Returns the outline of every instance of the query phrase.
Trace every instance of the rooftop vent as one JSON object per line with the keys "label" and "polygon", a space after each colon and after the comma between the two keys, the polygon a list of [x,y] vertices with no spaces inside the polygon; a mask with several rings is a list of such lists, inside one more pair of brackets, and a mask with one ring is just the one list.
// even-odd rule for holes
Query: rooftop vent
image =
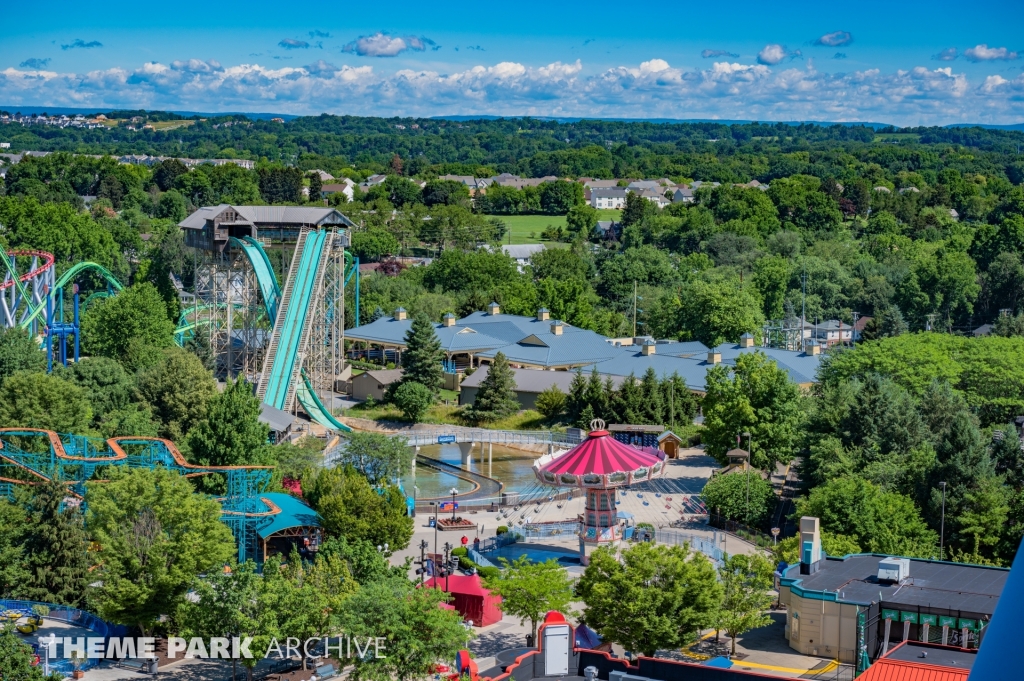
{"label": "rooftop vent", "polygon": [[487,306],[489,315],[496,315],[500,314],[500,307],[497,302],[493,302]]}
{"label": "rooftop vent", "polygon": [[721,353],[714,350],[710,350],[707,355],[707,363],[715,365],[719,364],[722,360]]}
{"label": "rooftop vent", "polygon": [[400,307],[395,310],[393,319],[397,321],[402,321],[407,319],[407,312],[404,308]]}
{"label": "rooftop vent", "polygon": [[549,313],[548,309],[541,307],[537,312],[536,317],[538,321],[549,321]]}
{"label": "rooftop vent", "polygon": [[451,313],[448,313],[443,316],[442,322],[444,327],[451,327],[455,325],[456,320],[455,315]]}
{"label": "rooftop vent", "polygon": [[656,354],[656,343],[652,340],[648,340],[642,345],[641,350],[642,355],[646,356],[650,356]]}
{"label": "rooftop vent", "polygon": [[563,331],[563,325],[561,321],[556,320],[551,323],[550,329],[552,334],[558,336],[562,335]]}
{"label": "rooftop vent", "polygon": [[811,356],[819,356],[821,348],[820,344],[813,340],[806,342],[805,347],[804,354]]}
{"label": "rooftop vent", "polygon": [[901,583],[910,576],[910,559],[906,558],[890,557],[880,560],[878,564],[877,576],[878,582],[884,582]]}
{"label": "rooftop vent", "polygon": [[740,336],[739,343],[740,347],[745,348],[750,348],[754,346],[754,336],[749,333],[745,333]]}

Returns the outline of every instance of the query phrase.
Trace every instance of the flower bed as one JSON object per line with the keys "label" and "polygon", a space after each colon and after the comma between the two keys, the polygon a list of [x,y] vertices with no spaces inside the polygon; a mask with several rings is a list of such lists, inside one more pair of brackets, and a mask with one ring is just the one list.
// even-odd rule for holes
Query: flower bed
{"label": "flower bed", "polygon": [[441,531],[452,530],[452,531],[459,530],[475,529],[477,524],[472,521],[461,517],[453,518],[438,518],[437,523],[438,529]]}

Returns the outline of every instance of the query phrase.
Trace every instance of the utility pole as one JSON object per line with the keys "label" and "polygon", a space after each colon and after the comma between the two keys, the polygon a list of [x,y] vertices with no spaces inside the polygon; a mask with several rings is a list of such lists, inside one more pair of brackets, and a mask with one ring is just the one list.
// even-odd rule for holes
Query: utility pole
{"label": "utility pole", "polygon": [[419,567],[416,572],[420,574],[421,586],[424,584],[426,571],[425,549],[428,548],[429,544],[425,539],[420,542],[419,546],[421,553],[420,559],[418,562]]}
{"label": "utility pole", "polygon": [[942,499],[940,529],[940,561],[944,559],[944,512],[946,489],[947,484],[944,480],[940,485],[942,489]]}
{"label": "utility pole", "polygon": [[748,438],[748,457],[746,483],[746,505],[745,524],[749,524],[749,483],[750,479],[749,477],[752,464],[752,451],[751,438],[752,436],[750,432],[745,432],[742,434]]}
{"label": "utility pole", "polygon": [[857,324],[859,316],[859,313],[855,311],[853,314],[853,326],[851,330],[851,347],[855,347],[857,328]]}
{"label": "utility pole", "polygon": [[637,282],[638,281],[634,280],[634,295],[633,326],[633,336],[635,339],[637,332]]}
{"label": "utility pole", "polygon": [[805,351],[804,344],[804,328],[806,324],[806,266],[804,266],[804,270],[802,274],[802,306],[800,332],[800,347],[801,351]]}

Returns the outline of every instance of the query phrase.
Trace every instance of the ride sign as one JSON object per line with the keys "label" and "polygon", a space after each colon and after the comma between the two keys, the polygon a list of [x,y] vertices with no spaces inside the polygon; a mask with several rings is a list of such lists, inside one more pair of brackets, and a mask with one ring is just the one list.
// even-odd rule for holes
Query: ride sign
{"label": "ride sign", "polygon": [[437,444],[454,444],[456,441],[456,435],[439,435],[437,438]]}
{"label": "ride sign", "polygon": [[458,510],[459,506],[458,502],[441,502],[437,505],[440,511],[447,511]]}

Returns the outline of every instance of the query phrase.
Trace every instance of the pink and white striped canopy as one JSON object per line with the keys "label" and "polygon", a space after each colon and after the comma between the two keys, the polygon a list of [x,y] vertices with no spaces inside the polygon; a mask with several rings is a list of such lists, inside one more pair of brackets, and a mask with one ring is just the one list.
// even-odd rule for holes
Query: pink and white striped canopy
{"label": "pink and white striped canopy", "polygon": [[550,485],[590,487],[615,487],[638,482],[660,476],[664,470],[664,457],[640,450],[617,441],[604,427],[589,432],[588,438],[572,449],[559,455],[543,457],[535,464],[535,472],[540,481]]}

